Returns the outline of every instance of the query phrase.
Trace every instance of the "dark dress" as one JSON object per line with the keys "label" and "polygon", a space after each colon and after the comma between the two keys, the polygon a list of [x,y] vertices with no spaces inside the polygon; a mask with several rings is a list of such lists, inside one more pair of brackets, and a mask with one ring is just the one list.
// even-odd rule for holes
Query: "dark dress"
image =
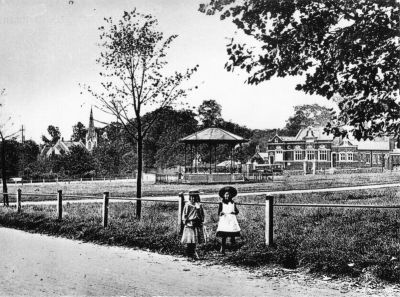
{"label": "dark dress", "polygon": [[204,211],[202,206],[200,203],[197,208],[196,205],[189,202],[187,202],[184,207],[182,215],[182,221],[184,225],[184,228],[182,236],[181,243],[186,244],[192,244],[203,243],[204,239],[203,229],[204,215]]}

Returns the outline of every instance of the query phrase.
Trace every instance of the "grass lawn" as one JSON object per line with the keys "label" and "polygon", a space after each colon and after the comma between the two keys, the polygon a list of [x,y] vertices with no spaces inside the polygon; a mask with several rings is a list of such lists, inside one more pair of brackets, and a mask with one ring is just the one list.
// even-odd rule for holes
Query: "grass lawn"
{"label": "grass lawn", "polygon": [[[362,185],[389,183],[400,183],[400,172],[387,172],[381,174],[371,173],[357,174],[292,176],[278,176],[274,182],[254,183],[238,183],[233,185],[242,193],[245,192],[277,190],[308,189]],[[15,194],[18,188],[22,188],[22,193],[43,194],[54,194],[54,197],[42,197],[33,195],[28,198],[23,197],[23,200],[51,200],[56,199],[57,190],[62,190],[64,195],[85,195],[102,197],[103,192],[108,191],[111,197],[123,196],[126,197],[136,197],[136,186],[135,182],[129,181],[111,181],[89,182],[77,182],[45,183],[9,184],[9,193]],[[188,190],[192,188],[198,188],[203,192],[209,194],[213,193],[217,194],[222,185],[218,184],[204,184],[200,185],[180,184],[143,184],[143,196],[149,196],[178,195],[179,192]],[[10,195],[10,202],[16,201],[14,195]],[[77,197],[69,199],[78,199]]]}
{"label": "grass lawn", "polygon": [[[400,284],[400,209],[353,209],[276,207],[274,219],[275,247],[266,247],[264,243],[264,207],[258,206],[238,205],[240,211],[238,218],[243,237],[228,252],[226,256],[217,256],[219,243],[215,235],[218,220],[217,205],[205,204],[206,220],[206,227],[210,235],[209,241],[199,247],[199,253],[203,258],[248,267],[258,267],[269,264],[277,264],[287,268],[307,268],[312,272],[334,275],[359,276],[365,273],[369,273],[380,279]],[[145,248],[163,253],[174,254],[183,254],[183,250],[177,230],[177,204],[164,202],[143,202],[143,217],[140,222],[135,219],[135,203],[111,203],[109,213],[109,226],[105,229],[101,227],[101,204],[64,204],[64,221],[56,221],[55,206],[24,206],[21,214],[17,214],[14,208],[0,208],[0,225],[100,243]],[[287,202],[299,203],[368,204],[378,204],[387,205],[400,204],[396,188],[371,190],[289,195],[280,195],[275,198],[276,203]],[[182,185],[150,185],[145,187],[145,191],[161,194],[178,192]],[[237,202],[259,202],[256,197],[250,195],[238,198]],[[244,192],[246,187],[273,187],[273,183],[258,185],[242,185],[238,187]],[[215,192],[221,185],[198,187],[206,192]],[[299,188],[315,185],[319,180],[310,179],[309,183]],[[89,189],[80,188],[88,194],[93,188],[92,184]],[[385,177],[388,182],[395,182],[392,177]],[[366,178],[370,183],[374,183],[373,177]],[[360,180],[346,179],[354,184]],[[336,186],[342,182],[339,176]],[[102,189],[97,189],[96,195],[101,193]]]}

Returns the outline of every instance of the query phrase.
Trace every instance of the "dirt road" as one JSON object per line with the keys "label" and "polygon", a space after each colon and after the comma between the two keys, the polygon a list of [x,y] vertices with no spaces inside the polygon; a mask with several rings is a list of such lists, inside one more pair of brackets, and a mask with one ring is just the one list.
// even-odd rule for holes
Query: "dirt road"
{"label": "dirt road", "polygon": [[20,295],[31,296],[61,296],[66,295],[101,296],[152,296],[156,295],[183,296],[222,296],[316,296],[365,296],[363,292],[345,292],[331,288],[325,282],[319,281],[306,285],[293,280],[275,277],[270,278],[260,277],[247,271],[226,266],[212,265],[202,262],[189,262],[185,259],[125,248],[104,246],[35,234],[12,229],[0,228],[0,296]]}

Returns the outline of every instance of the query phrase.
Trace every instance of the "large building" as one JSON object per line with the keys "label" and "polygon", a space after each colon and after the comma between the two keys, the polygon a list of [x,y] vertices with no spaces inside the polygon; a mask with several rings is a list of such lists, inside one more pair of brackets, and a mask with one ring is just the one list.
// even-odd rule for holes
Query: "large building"
{"label": "large building", "polygon": [[392,169],[398,155],[395,141],[388,137],[379,138],[369,141],[358,141],[351,139],[347,139],[335,138],[331,135],[324,134],[322,127],[310,127],[301,129],[295,137],[285,137],[276,135],[268,141],[266,152],[257,152],[258,157],[256,162],[273,165],[278,165],[285,170],[297,170],[306,173],[312,173],[333,168],[337,169],[360,168],[383,168]]}

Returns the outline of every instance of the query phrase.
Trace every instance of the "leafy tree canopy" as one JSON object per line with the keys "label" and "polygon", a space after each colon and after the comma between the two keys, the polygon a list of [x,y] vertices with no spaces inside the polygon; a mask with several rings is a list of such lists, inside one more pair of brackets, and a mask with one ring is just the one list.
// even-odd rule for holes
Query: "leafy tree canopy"
{"label": "leafy tree canopy", "polygon": [[204,100],[200,106],[198,108],[198,114],[200,119],[202,123],[202,126],[206,128],[209,127],[213,127],[220,123],[222,119],[221,115],[222,109],[221,105],[217,103],[218,102],[212,99],[210,100]]}
{"label": "leafy tree canopy", "polygon": [[52,145],[56,144],[59,139],[60,139],[61,135],[59,128],[52,125],[49,125],[47,131],[51,138],[49,139],[44,135],[42,135],[42,141],[46,144]]}
{"label": "leafy tree canopy", "polygon": [[[158,113],[153,113],[153,118],[143,123],[142,118],[145,107],[157,109],[173,105],[182,98],[186,96],[187,90],[182,87],[182,83],[190,78],[197,69],[197,66],[182,73],[176,71],[172,74],[168,73],[166,56],[171,44],[177,35],[166,36],[157,28],[158,22],[153,16],[139,13],[134,10],[124,13],[121,19],[105,18],[105,26],[99,27],[100,33],[100,46],[102,50],[97,62],[102,68],[100,75],[104,79],[101,85],[103,89],[99,91],[87,85],[86,89],[102,104],[101,109],[115,116],[118,122],[122,123],[126,132],[137,146],[137,180],[136,195],[140,199],[141,193],[143,150],[143,142],[153,124],[158,120]],[[138,200],[136,214],[139,219],[141,215],[141,202]]]}
{"label": "leafy tree canopy", "polygon": [[310,94],[316,94],[329,98],[339,98],[338,103],[340,111],[335,119],[335,125],[329,126],[329,130],[337,135],[347,134],[345,127],[349,127],[352,134],[358,139],[387,134],[400,134],[399,84],[400,80],[399,11],[400,4],[395,0],[362,0],[358,1],[338,0],[321,1],[317,0],[212,0],[207,4],[200,5],[200,11],[209,14],[220,13],[221,19],[230,18],[239,29],[257,41],[250,46],[233,40],[227,47],[229,58],[225,68],[229,71],[240,68],[248,73],[247,84],[257,84],[268,80],[273,77],[298,76],[306,77],[303,83],[298,84],[296,88]]}
{"label": "leafy tree canopy", "polygon": [[86,127],[80,121],[75,125],[73,127],[73,133],[71,139],[73,141],[82,141],[84,144],[86,140],[87,139],[85,139],[87,131]]}
{"label": "leafy tree canopy", "polygon": [[334,115],[332,109],[321,106],[317,104],[306,104],[304,105],[299,105],[294,107],[295,112],[293,116],[288,119],[283,134],[292,136],[296,135],[301,128],[305,126],[326,126],[332,119]]}

